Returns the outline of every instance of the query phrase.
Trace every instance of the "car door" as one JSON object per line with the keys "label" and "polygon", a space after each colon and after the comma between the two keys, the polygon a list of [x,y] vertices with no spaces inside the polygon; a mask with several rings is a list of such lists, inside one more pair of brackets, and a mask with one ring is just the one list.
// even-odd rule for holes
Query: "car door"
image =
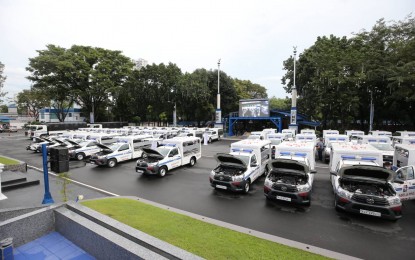
{"label": "car door", "polygon": [[118,154],[117,159],[120,161],[124,161],[130,159],[131,159],[131,155],[132,151],[131,152],[129,144],[123,144],[118,150]]}
{"label": "car door", "polygon": [[252,182],[258,178],[261,174],[260,168],[261,170],[261,165],[259,164],[255,154],[253,155],[252,155],[250,163],[250,169],[252,173],[251,176],[252,176],[251,178]]}
{"label": "car door", "polygon": [[169,158],[168,168],[171,169],[173,169],[180,166],[181,164],[181,157],[178,151],[178,148],[175,148],[171,150],[168,156]]}
{"label": "car door", "polygon": [[400,168],[396,171],[398,173],[397,174],[396,178],[404,182],[402,183],[393,182],[393,186],[394,188],[401,200],[410,200],[415,199],[415,174],[414,167],[412,166],[407,166]]}

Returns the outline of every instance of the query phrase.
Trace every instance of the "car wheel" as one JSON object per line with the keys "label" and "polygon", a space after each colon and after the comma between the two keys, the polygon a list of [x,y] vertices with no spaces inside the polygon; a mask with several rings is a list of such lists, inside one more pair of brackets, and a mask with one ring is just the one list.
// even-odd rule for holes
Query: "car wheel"
{"label": "car wheel", "polygon": [[189,166],[192,167],[196,164],[196,159],[197,158],[193,157],[190,159]]}
{"label": "car wheel", "polygon": [[247,194],[249,192],[250,188],[250,182],[251,181],[247,180],[244,186],[244,188],[243,193]]}
{"label": "car wheel", "polygon": [[108,162],[108,167],[112,168],[116,166],[117,162],[115,159],[110,159]]}
{"label": "car wheel", "polygon": [[76,155],[76,159],[79,161],[81,161],[85,158],[85,154],[83,153],[79,153]]}
{"label": "car wheel", "polygon": [[167,168],[164,166],[162,166],[159,170],[159,177],[164,177],[165,176],[167,172]]}

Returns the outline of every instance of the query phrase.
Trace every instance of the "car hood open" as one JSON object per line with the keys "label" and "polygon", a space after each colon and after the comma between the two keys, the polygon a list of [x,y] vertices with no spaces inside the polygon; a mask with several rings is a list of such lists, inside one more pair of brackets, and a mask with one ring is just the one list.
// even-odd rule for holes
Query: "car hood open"
{"label": "car hood open", "polygon": [[356,179],[364,178],[367,179],[367,178],[374,179],[380,181],[391,182],[394,178],[396,173],[394,171],[383,168],[379,166],[359,165],[354,165],[350,166],[346,166],[340,169],[338,173],[339,178]]}
{"label": "car hood open", "polygon": [[105,145],[98,143],[95,145],[102,149],[109,150],[113,151],[111,148]]}
{"label": "car hood open", "polygon": [[278,158],[280,159],[275,159],[271,161],[271,170],[274,171],[283,171],[286,173],[291,173],[294,175],[307,175],[308,171],[309,173],[310,171],[309,167],[305,164],[297,161],[296,160],[286,159]]}
{"label": "car hood open", "polygon": [[154,156],[165,157],[162,154],[155,150],[150,148],[144,147],[142,148],[141,148],[146,154]]}
{"label": "car hood open", "polygon": [[246,169],[247,167],[246,163],[240,159],[230,154],[223,153],[219,153],[215,155],[215,158],[220,164],[225,165],[239,167]]}

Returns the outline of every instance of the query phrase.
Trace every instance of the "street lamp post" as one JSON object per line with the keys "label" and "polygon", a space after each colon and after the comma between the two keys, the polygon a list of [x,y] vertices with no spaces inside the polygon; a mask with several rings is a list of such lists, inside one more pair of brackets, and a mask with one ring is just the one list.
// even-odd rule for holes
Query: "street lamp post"
{"label": "street lamp post", "polygon": [[373,94],[372,90],[369,90],[370,94],[370,110],[369,127],[369,131],[372,131],[373,130],[373,126],[374,112],[373,95]]}
{"label": "street lamp post", "polygon": [[296,48],[298,48],[294,46],[294,62],[293,79],[292,98],[291,115],[290,119],[290,123],[289,128],[291,129],[295,129],[296,132],[298,132],[297,117],[297,112],[296,101],[297,97],[296,82],[296,55],[297,51]]}
{"label": "street lamp post", "polygon": [[219,59],[218,62],[218,86],[217,101],[216,118],[215,122],[217,123],[215,124],[221,124],[221,117],[220,100],[220,63],[221,59]]}

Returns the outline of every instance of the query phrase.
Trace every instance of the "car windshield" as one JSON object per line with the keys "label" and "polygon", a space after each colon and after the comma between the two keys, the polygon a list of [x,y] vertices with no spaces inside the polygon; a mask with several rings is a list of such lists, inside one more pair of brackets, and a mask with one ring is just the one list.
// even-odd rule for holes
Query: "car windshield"
{"label": "car windshield", "polygon": [[279,139],[270,139],[271,143],[271,144],[276,145],[277,145],[281,143],[281,140]]}
{"label": "car windshield", "polygon": [[83,147],[89,144],[91,142],[87,141],[83,141],[78,144]]}
{"label": "car windshield", "polygon": [[378,166],[378,164],[376,162],[372,161],[366,161],[350,160],[344,160],[343,163],[343,168],[344,166],[359,165],[369,165]]}
{"label": "car windshield", "polygon": [[249,165],[250,156],[248,155],[232,155],[235,157],[241,160],[247,165]]}
{"label": "car windshield", "polygon": [[171,149],[161,146],[155,149],[157,151],[165,157],[166,155],[167,157],[167,155]]}
{"label": "car windshield", "polygon": [[380,150],[385,151],[393,151],[394,149],[390,144],[380,143],[371,143],[371,145]]}

